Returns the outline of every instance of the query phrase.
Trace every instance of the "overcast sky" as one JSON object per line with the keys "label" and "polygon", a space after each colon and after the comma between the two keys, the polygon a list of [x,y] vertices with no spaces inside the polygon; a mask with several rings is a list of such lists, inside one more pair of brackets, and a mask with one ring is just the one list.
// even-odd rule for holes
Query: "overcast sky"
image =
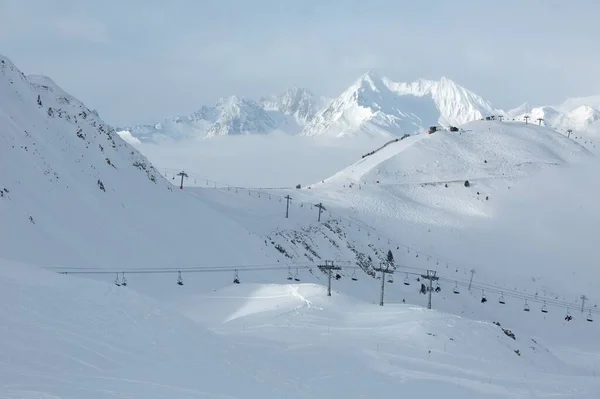
{"label": "overcast sky", "polygon": [[600,1],[594,0],[450,0],[430,0],[424,1],[384,0],[215,0],[0,0],[0,53],[8,57],[26,74],[44,74],[92,108],[97,109],[105,121],[114,125],[151,123],[167,116],[189,113],[224,96],[233,94],[255,97],[281,91],[292,85],[307,87],[318,94],[334,97],[369,68],[396,80],[409,80],[421,77],[435,79],[445,76],[474,91],[501,108],[515,107],[527,100],[535,105],[562,102],[566,97],[600,94],[600,23]]}

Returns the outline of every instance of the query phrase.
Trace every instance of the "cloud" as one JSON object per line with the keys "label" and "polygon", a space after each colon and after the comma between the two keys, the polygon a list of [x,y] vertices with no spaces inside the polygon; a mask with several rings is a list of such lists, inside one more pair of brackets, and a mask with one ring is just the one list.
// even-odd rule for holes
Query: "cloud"
{"label": "cloud", "polygon": [[375,69],[395,80],[449,76],[501,107],[512,107],[526,101],[536,104],[561,102],[565,97],[600,93],[600,82],[595,77],[600,64],[600,56],[594,52],[600,27],[593,19],[600,10],[600,2],[584,0],[575,4],[550,0],[506,0],[501,7],[490,7],[487,3],[474,0],[412,2],[340,0],[299,2],[228,0],[213,1],[173,0],[169,5],[157,0],[102,1],[82,0],[30,1],[6,0],[0,3],[0,49],[24,70],[49,75],[68,91],[101,112],[108,122],[118,125],[153,122],[169,115],[188,113],[229,94],[258,97],[280,91],[291,85],[304,86],[319,94],[333,97],[368,69]]}

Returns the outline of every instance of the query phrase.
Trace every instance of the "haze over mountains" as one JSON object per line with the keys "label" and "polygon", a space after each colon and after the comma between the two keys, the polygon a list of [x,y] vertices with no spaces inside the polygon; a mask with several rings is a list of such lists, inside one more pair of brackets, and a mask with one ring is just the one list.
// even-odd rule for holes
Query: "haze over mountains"
{"label": "haze over mountains", "polygon": [[373,137],[392,138],[424,131],[432,125],[457,126],[492,115],[501,115],[508,120],[523,120],[525,115],[531,116],[531,123],[539,123],[537,118],[542,118],[544,125],[564,131],[569,129],[594,134],[600,133],[600,96],[570,99],[557,106],[546,105],[532,108],[528,103],[508,111],[497,108],[490,102],[446,77],[437,81],[421,79],[411,82],[397,82],[370,71],[362,76],[338,96],[332,99],[321,97],[306,89],[294,87],[278,95],[263,97],[257,100],[232,96],[221,99],[211,106],[202,106],[198,111],[188,115],[167,118],[153,125],[140,125],[118,128],[119,134],[131,143],[144,142],[159,142],[188,139],[196,139],[281,132],[286,134],[313,137]]}

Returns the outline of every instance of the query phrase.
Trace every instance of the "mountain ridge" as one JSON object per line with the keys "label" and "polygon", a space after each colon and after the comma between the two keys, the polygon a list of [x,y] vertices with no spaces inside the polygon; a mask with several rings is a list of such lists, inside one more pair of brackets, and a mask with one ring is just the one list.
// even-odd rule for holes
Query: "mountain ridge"
{"label": "mountain ridge", "polygon": [[265,134],[276,132],[309,137],[328,137],[333,138],[362,136],[391,138],[423,132],[433,125],[440,125],[444,127],[457,126],[489,116],[502,116],[508,120],[523,121],[526,114],[532,117],[532,121],[542,117],[547,126],[563,131],[569,129],[600,134],[600,96],[593,96],[569,99],[557,106],[548,105],[533,107],[527,102],[511,110],[503,110],[496,107],[489,101],[445,76],[438,80],[420,79],[407,82],[396,81],[369,70],[350,85],[337,96],[331,99],[318,96],[306,88],[294,86],[277,95],[263,96],[257,99],[243,98],[234,95],[219,99],[213,106],[201,106],[199,110],[189,115],[166,118],[153,125],[136,125],[117,129],[121,136],[132,143],[139,141],[158,143],[171,140],[204,139],[227,136]]}

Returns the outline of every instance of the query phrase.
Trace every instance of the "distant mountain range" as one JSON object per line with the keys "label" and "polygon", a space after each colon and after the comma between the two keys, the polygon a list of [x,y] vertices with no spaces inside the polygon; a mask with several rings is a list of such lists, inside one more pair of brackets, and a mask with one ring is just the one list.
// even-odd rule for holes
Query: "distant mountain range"
{"label": "distant mountain range", "polygon": [[432,125],[456,126],[492,115],[501,115],[509,120],[523,120],[527,114],[534,123],[541,117],[545,125],[563,131],[568,129],[600,134],[600,96],[572,99],[558,106],[531,107],[527,103],[508,112],[497,108],[480,96],[445,77],[437,81],[421,79],[411,82],[396,82],[369,71],[333,100],[317,96],[307,89],[295,87],[280,94],[261,98],[257,100],[232,96],[221,99],[211,106],[204,106],[190,115],[167,118],[153,125],[139,125],[117,128],[120,136],[132,143],[176,141],[187,139],[205,139],[223,136],[258,134],[268,134],[274,132],[313,137],[393,137],[420,132]]}

